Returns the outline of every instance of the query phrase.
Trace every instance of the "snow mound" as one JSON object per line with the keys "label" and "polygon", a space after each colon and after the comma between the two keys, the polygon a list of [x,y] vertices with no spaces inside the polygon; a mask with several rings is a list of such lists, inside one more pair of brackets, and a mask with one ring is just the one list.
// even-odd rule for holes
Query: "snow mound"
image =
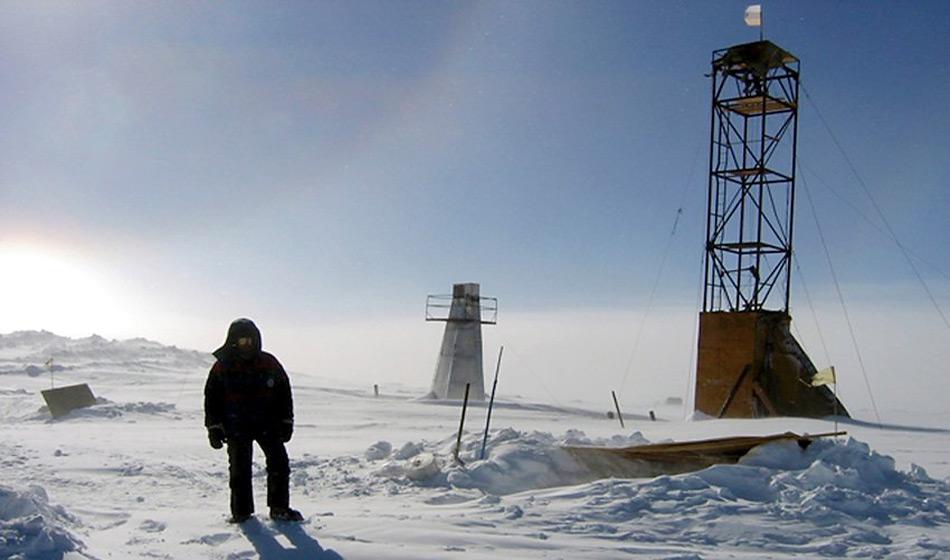
{"label": "snow mound", "polygon": [[[606,534],[631,545],[628,551],[667,557],[659,552],[722,547],[754,554],[766,550],[786,555],[885,557],[941,557],[950,554],[950,539],[925,536],[950,524],[950,480],[933,480],[922,467],[913,466],[907,472],[896,469],[894,458],[878,453],[862,441],[819,439],[803,450],[795,441],[779,441],[757,447],[737,464],[716,465],[691,473],[635,479],[597,479],[560,447],[564,445],[623,446],[648,443],[639,433],[606,439],[592,439],[573,429],[560,436],[505,428],[492,433],[485,459],[480,459],[481,437],[474,433],[463,436],[459,462],[454,459],[455,436],[436,442],[408,442],[400,447],[410,458],[397,451],[375,460],[323,461],[320,469],[340,496],[379,493],[393,495],[415,493],[428,505],[476,508],[480,522],[524,529],[534,533],[602,537]],[[303,475],[299,482],[311,485],[319,477]]]}
{"label": "snow mound", "polygon": [[65,553],[80,550],[84,545],[65,528],[66,524],[75,522],[74,518],[61,507],[49,505],[46,491],[40,486],[32,486],[26,491],[18,491],[6,486],[0,485],[0,558],[45,559],[61,558]]}
{"label": "snow mound", "polygon": [[[647,443],[638,432],[623,438],[593,440],[574,430],[560,436],[539,432],[523,432],[508,428],[493,433],[484,459],[479,459],[481,439],[473,435],[464,437],[459,463],[453,459],[455,441],[453,437],[436,444],[422,444],[426,451],[406,460],[395,459],[396,455],[370,473],[393,493],[405,491],[407,486],[442,489],[442,494],[428,498],[427,503],[449,504],[500,496],[523,496],[542,489],[570,487],[553,491],[555,498],[573,503],[554,510],[572,512],[552,526],[551,531],[599,533],[608,527],[634,522],[673,523],[672,519],[697,518],[743,524],[748,516],[777,523],[791,523],[846,532],[854,543],[870,546],[887,540],[876,528],[895,524],[922,527],[950,524],[950,481],[937,481],[916,465],[908,473],[896,470],[894,459],[871,450],[868,444],[852,439],[842,442],[820,439],[803,451],[795,441],[780,441],[757,447],[736,465],[715,465],[697,472],[646,479],[618,479],[598,480],[560,447],[564,445],[599,445],[622,446]],[[792,536],[779,537],[776,531],[769,532],[765,526],[756,538],[773,546]],[[519,518],[529,503],[499,511],[499,515]],[[720,537],[736,545],[745,536]],[[719,542],[713,533],[693,537]],[[814,554],[837,553],[832,549],[813,550]],[[403,445],[416,451],[420,444]]]}
{"label": "snow mound", "polygon": [[404,460],[411,459],[423,452],[425,448],[423,444],[415,442],[407,442],[394,454],[394,458],[398,460]]}
{"label": "snow mound", "polygon": [[389,456],[392,450],[392,445],[388,442],[384,441],[380,441],[373,444],[365,451],[364,455],[366,459],[371,461],[383,459]]}
{"label": "snow mound", "polygon": [[834,523],[852,519],[887,524],[898,522],[921,526],[950,523],[950,482],[933,480],[921,467],[913,466],[909,473],[896,470],[893,458],[875,452],[865,443],[849,438],[845,443],[823,440],[816,441],[804,452],[797,453],[797,462],[794,442],[779,442],[758,448],[745,457],[740,468],[750,469],[748,480],[757,480],[758,486],[769,485],[764,491],[751,493],[753,499],[775,503],[772,513],[781,518],[820,523]]}
{"label": "snow mound", "polygon": [[[507,427],[492,433],[486,448],[485,459],[480,459],[482,439],[477,433],[463,436],[458,463],[453,458],[456,440],[453,436],[435,444],[406,442],[390,460],[373,472],[376,477],[391,480],[407,480],[416,484],[479,491],[486,494],[503,495],[534,489],[576,484],[592,480],[592,475],[560,447],[566,445],[593,445],[621,447],[648,443],[638,431],[626,437],[617,435],[607,439],[590,439],[580,430],[570,430],[560,436],[538,431],[526,432]],[[391,456],[388,452],[384,455],[372,454],[373,458],[380,459]],[[366,457],[370,460],[371,455],[368,451]],[[391,444],[380,441],[390,448]]]}
{"label": "snow mound", "polygon": [[[514,505],[526,515],[542,501],[548,511],[562,512],[542,523],[545,531],[579,534],[603,534],[605,530],[629,541],[654,542],[661,534],[665,545],[700,546],[723,546],[815,555],[880,557],[903,553],[923,546],[917,542],[896,542],[890,527],[921,528],[950,525],[950,482],[933,480],[918,466],[907,472],[896,471],[893,459],[872,451],[867,444],[851,439],[843,443],[821,439],[802,451],[795,442],[776,442],[757,447],[737,465],[715,465],[697,472],[643,480],[609,479],[549,491],[540,496],[523,494],[505,508],[496,507],[494,513],[500,517],[510,516]],[[703,519],[701,529],[682,531],[683,519]],[[949,552],[944,543],[929,542],[929,547]]]}

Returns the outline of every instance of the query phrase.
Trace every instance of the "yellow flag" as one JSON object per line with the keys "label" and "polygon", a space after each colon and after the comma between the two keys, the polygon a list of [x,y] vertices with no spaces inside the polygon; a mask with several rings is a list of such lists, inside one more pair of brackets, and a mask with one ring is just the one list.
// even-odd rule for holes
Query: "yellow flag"
{"label": "yellow flag", "polygon": [[834,366],[831,366],[820,371],[815,374],[812,379],[810,385],[814,387],[825,385],[834,384],[836,383],[836,375]]}

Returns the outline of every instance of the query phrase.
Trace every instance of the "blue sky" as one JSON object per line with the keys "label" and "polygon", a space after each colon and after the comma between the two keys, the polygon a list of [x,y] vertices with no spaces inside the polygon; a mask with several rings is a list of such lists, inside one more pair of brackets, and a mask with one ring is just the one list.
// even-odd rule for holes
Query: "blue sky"
{"label": "blue sky", "polygon": [[[626,313],[610,343],[576,336],[574,354],[604,343],[618,356],[605,370],[626,362],[664,255],[668,255],[646,329],[659,317],[684,317],[682,347],[688,346],[700,278],[709,130],[709,64],[712,50],[758,38],[741,20],[746,2],[440,2],[18,3],[0,5],[0,103],[7,110],[0,128],[0,214],[3,249],[68,262],[68,271],[31,279],[39,270],[3,270],[20,280],[5,289],[22,313],[5,316],[0,331],[43,327],[73,335],[144,336],[195,348],[214,347],[232,317],[254,316],[296,367],[309,367],[306,351],[322,351],[299,333],[380,340],[379,325],[424,333],[396,367],[430,373],[435,357],[411,358],[438,340],[438,328],[420,321],[426,294],[448,292],[453,282],[474,281],[500,300],[500,323],[492,343],[504,343],[504,321],[547,314],[555,325],[587,317],[594,326]],[[815,112],[820,110],[903,243],[924,259],[915,261],[946,313],[950,313],[946,139],[950,123],[945,101],[950,93],[950,7],[940,2],[776,2],[764,4],[766,36],[802,59],[802,82],[814,102],[802,106],[798,154],[847,298],[869,310],[910,309],[916,327],[947,338],[946,329],[894,244],[861,216],[880,220]],[[820,310],[839,306],[800,183],[796,243],[802,273]],[[366,358],[356,349],[319,355],[326,369],[345,368]],[[798,276],[793,277],[793,312],[805,304]],[[382,358],[354,369],[364,373],[390,365]],[[78,289],[82,284],[105,290],[96,297]],[[78,308],[64,301],[99,302]]]}

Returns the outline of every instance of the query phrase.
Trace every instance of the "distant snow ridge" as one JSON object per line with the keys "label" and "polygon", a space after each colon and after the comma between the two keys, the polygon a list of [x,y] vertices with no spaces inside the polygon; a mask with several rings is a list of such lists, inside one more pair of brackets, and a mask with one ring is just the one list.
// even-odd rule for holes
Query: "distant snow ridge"
{"label": "distant snow ridge", "polygon": [[43,330],[41,331],[17,331],[4,335],[0,335],[0,349],[19,347],[44,345],[54,343],[64,338],[48,331]]}
{"label": "distant snow ridge", "polygon": [[123,340],[109,340],[97,335],[76,339],[59,336],[46,331],[20,331],[0,336],[0,373],[11,373],[24,372],[34,375],[47,372],[46,363],[52,357],[54,369],[72,369],[78,367],[106,367],[117,366],[126,371],[148,372],[158,370],[176,370],[209,367],[212,361],[211,354],[169,346],[142,338]]}
{"label": "distant snow ridge", "polygon": [[74,523],[75,519],[61,507],[49,505],[46,491],[40,486],[31,486],[27,491],[18,491],[0,484],[0,558],[44,559],[61,558],[64,553],[82,549],[84,545],[63,526],[68,523]]}

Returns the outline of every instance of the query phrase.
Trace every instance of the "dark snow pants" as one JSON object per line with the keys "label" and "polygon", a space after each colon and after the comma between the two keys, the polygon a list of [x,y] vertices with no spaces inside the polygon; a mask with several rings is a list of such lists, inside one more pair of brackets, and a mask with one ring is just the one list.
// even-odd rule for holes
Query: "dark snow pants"
{"label": "dark snow pants", "polygon": [[[252,484],[252,456],[254,439],[228,440],[228,448],[231,497],[230,501],[231,513],[236,516],[249,515],[254,512],[254,506]],[[289,460],[284,443],[275,438],[258,438],[256,441],[264,453],[266,460],[267,482],[267,503],[270,508],[285,508],[289,506]]]}

